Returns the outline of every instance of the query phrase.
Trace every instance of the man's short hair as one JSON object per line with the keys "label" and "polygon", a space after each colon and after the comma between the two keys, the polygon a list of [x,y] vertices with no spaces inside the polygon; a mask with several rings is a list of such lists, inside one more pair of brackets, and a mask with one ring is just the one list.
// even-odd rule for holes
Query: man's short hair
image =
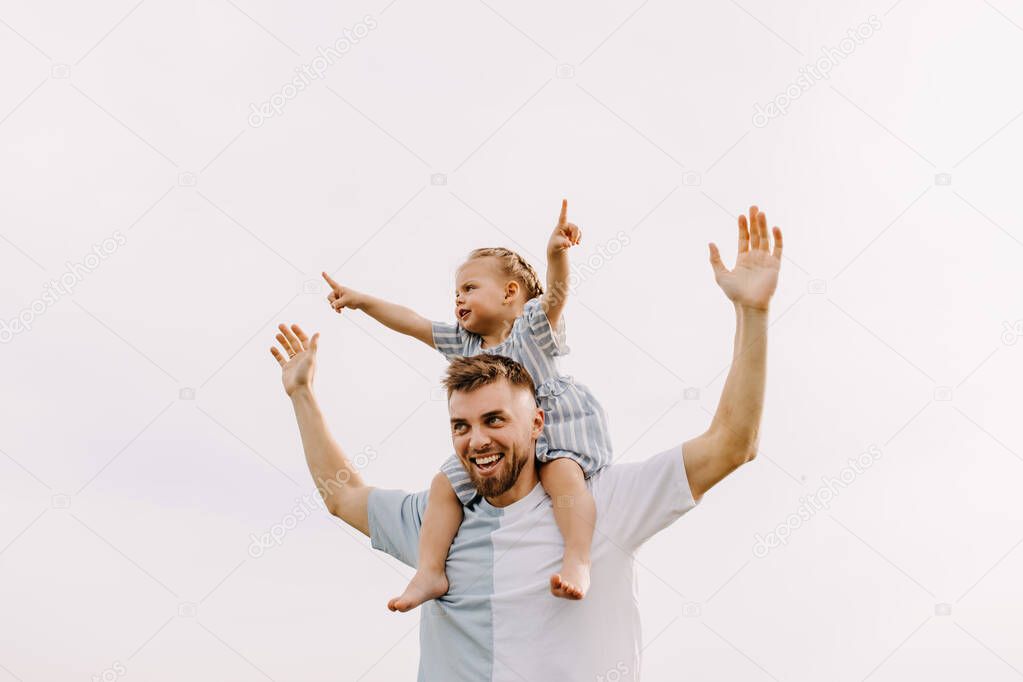
{"label": "man's short hair", "polygon": [[535,385],[528,371],[518,362],[505,356],[484,353],[467,357],[458,357],[450,362],[442,383],[447,390],[448,399],[454,391],[465,392],[472,392],[484,386],[492,384],[503,378],[507,380],[511,385],[528,391],[535,401]]}

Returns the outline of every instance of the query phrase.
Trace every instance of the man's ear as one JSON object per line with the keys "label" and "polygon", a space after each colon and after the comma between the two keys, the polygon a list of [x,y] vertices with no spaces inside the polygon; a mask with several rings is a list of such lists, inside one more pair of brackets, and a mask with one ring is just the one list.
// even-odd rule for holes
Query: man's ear
{"label": "man's ear", "polygon": [[542,432],[545,421],[545,415],[543,409],[538,406],[534,414],[531,436],[535,439],[539,437]]}

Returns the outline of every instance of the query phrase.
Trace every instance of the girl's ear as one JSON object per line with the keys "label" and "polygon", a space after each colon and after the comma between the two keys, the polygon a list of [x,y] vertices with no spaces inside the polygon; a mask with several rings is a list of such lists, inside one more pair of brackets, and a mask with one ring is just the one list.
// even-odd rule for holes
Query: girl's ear
{"label": "girl's ear", "polygon": [[505,289],[505,300],[506,302],[510,300],[513,301],[516,297],[519,291],[520,286],[518,282],[513,279],[506,284]]}

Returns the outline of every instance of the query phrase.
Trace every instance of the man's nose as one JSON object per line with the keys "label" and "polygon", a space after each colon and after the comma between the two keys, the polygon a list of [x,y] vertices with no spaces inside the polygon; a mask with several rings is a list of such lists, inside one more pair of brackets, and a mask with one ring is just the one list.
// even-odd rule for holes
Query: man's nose
{"label": "man's nose", "polygon": [[491,440],[487,434],[478,429],[474,429],[470,437],[469,448],[474,451],[485,451],[491,445]]}

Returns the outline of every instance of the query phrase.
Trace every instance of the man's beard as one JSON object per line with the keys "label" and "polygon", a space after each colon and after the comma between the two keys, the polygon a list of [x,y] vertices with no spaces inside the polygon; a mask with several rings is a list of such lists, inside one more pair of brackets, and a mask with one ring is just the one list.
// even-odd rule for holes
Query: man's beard
{"label": "man's beard", "polygon": [[474,464],[470,461],[467,467],[470,478],[478,491],[483,497],[488,498],[496,497],[508,491],[515,483],[520,473],[530,458],[516,455],[518,449],[514,448],[505,456],[512,459],[501,474],[484,478],[479,476]]}

